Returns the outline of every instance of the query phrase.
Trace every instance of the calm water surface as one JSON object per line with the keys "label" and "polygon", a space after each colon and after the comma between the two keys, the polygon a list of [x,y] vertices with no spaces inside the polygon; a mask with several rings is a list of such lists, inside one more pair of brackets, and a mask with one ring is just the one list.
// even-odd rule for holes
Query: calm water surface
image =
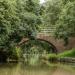
{"label": "calm water surface", "polygon": [[17,64],[11,64],[13,63],[9,64],[0,64],[0,75],[75,75],[75,64],[69,64],[65,65],[61,64],[52,64],[49,66],[37,66],[33,67],[35,66],[31,67],[32,66],[28,67],[21,63]]}

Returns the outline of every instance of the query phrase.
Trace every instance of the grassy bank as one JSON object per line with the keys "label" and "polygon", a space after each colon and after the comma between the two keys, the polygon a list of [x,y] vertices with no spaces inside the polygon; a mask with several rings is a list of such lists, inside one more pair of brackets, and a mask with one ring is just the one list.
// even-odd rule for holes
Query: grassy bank
{"label": "grassy bank", "polygon": [[[65,52],[60,53],[56,55],[57,54],[48,54],[43,57],[44,61],[45,62],[50,64],[50,62],[59,62],[57,61],[66,62],[75,62],[75,58],[74,60],[75,54],[75,49],[73,48],[74,49],[63,51]],[[47,61],[49,62],[46,62]]]}
{"label": "grassy bank", "polygon": [[45,59],[51,60],[49,59],[55,59],[67,57],[71,57],[74,58],[75,56],[75,48],[74,48],[70,50],[65,50],[65,51],[56,55],[57,54],[47,54],[45,57]]}
{"label": "grassy bank", "polygon": [[57,55],[57,57],[75,57],[75,48],[74,48],[70,50],[67,50],[64,52]]}
{"label": "grassy bank", "polygon": [[[51,64],[51,62],[54,62],[55,63],[55,62],[60,62],[61,61],[61,62],[64,62],[65,61],[65,62],[73,62],[73,60],[74,60],[75,63],[75,59],[73,59],[75,57],[75,48],[72,49],[71,50],[66,50],[63,52],[62,53],[56,54],[55,53],[51,53],[51,54],[43,54],[43,55],[40,55],[40,54],[37,55],[37,54],[34,54],[34,55],[28,56],[29,58],[27,58],[27,64],[30,64],[30,65],[42,64],[42,63],[49,65]],[[19,49],[16,49],[16,51],[18,51],[18,52],[16,52],[16,55],[18,56],[18,58],[20,58],[19,56],[21,55],[18,54],[18,52],[21,53],[19,52]],[[15,62],[15,60],[10,60],[10,62]],[[16,60],[17,63],[20,59]],[[25,60],[22,61],[25,61],[26,60],[26,58],[24,58]]]}

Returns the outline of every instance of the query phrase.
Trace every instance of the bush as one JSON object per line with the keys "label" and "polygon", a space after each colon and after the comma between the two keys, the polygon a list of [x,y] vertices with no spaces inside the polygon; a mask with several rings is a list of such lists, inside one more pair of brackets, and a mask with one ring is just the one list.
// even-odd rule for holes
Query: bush
{"label": "bush", "polygon": [[46,61],[53,62],[57,61],[57,55],[55,54],[45,54],[47,55],[43,56],[42,60],[43,59]]}
{"label": "bush", "polygon": [[21,47],[13,47],[12,49],[11,56],[10,54],[9,59],[16,60],[17,60],[21,58],[21,54],[22,52],[20,48]]}

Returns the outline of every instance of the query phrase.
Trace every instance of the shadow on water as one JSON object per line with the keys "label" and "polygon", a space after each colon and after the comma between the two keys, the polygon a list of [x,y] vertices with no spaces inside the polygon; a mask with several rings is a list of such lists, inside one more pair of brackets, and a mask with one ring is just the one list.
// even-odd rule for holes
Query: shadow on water
{"label": "shadow on water", "polygon": [[[3,64],[0,64],[0,75],[75,75],[75,64],[58,64],[60,63],[56,64],[51,64],[48,66],[44,65],[38,66],[27,66],[22,63],[7,63]],[[72,67],[72,65],[73,65],[73,66]]]}

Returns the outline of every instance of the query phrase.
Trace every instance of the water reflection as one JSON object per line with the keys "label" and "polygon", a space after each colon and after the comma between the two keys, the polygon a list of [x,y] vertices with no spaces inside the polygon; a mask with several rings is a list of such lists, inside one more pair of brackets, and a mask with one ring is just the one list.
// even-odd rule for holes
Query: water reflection
{"label": "water reflection", "polygon": [[17,64],[13,64],[9,63],[11,64],[0,64],[0,75],[75,75],[75,69],[74,64],[72,67],[72,64],[70,65],[56,64],[52,64],[49,66],[42,66],[44,65],[40,66],[34,66],[36,67],[32,66],[34,67],[30,66],[32,67],[25,66],[25,65],[21,63]]}

